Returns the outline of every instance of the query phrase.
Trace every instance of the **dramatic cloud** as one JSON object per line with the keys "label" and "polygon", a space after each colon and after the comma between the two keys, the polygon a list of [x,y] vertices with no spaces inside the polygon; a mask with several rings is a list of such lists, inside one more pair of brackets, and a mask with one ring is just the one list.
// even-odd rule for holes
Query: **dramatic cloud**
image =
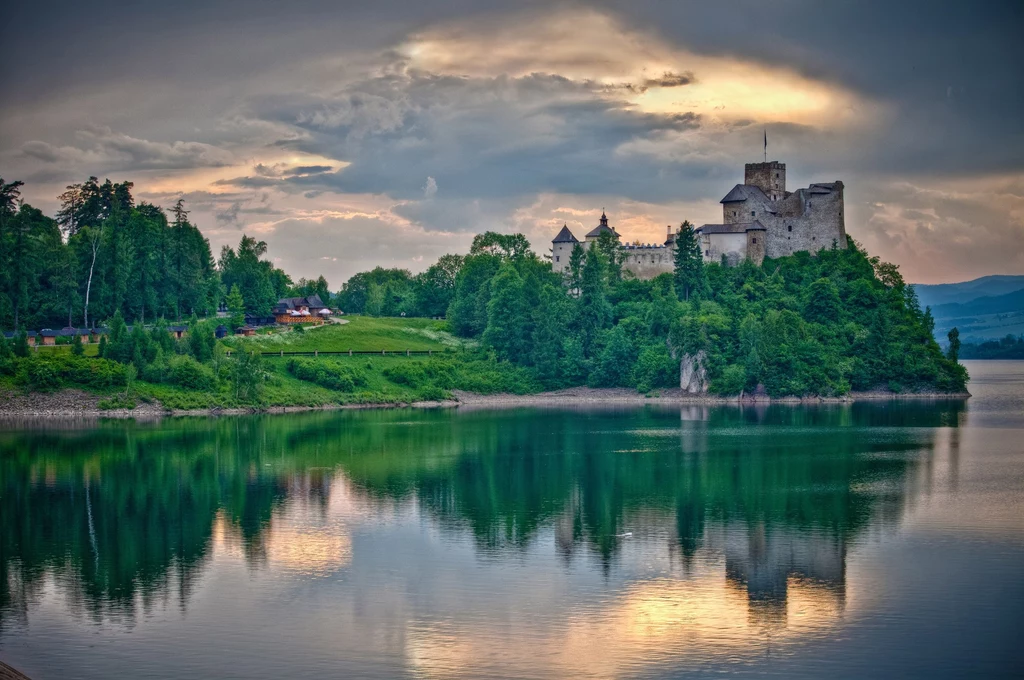
{"label": "dramatic cloud", "polygon": [[[992,1],[982,9],[951,3],[814,3],[809,0],[738,1],[727,6],[642,0],[511,8],[501,3],[390,0],[341,8],[324,0],[298,0],[285,10],[274,2],[189,3],[182,6],[87,8],[111,18],[85,32],[86,10],[76,4],[51,13],[28,6],[0,30],[0,55],[21,66],[5,73],[5,101],[0,106],[0,162],[5,177],[26,179],[25,198],[51,212],[62,185],[92,175],[134,180],[139,197],[166,205],[183,195],[216,250],[245,232],[258,233],[296,277],[330,273],[332,285],[363,267],[391,263],[419,270],[444,251],[465,249],[474,233],[486,229],[525,232],[540,253],[563,222],[580,231],[590,229],[603,206],[628,240],[661,241],[668,223],[718,220],[720,197],[742,177],[742,164],[760,158],[765,131],[771,157],[788,162],[790,187],[842,178],[847,185],[848,231],[875,253],[900,263],[909,279],[929,281],[1024,270],[1021,254],[1024,140],[1020,4]],[[190,16],[187,34],[177,29],[182,12]]]}

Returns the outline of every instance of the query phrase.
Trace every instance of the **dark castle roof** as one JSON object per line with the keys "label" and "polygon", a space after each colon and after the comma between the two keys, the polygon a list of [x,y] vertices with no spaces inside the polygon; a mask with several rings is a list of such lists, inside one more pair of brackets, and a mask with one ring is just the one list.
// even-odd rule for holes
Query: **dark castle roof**
{"label": "dark castle roof", "polygon": [[585,238],[598,238],[602,233],[609,232],[618,237],[619,235],[615,230],[608,225],[608,219],[605,213],[603,211],[602,213],[599,224],[596,228],[587,233]]}
{"label": "dark castle roof", "polygon": [[572,243],[577,243],[578,239],[571,232],[565,224],[562,229],[551,242],[556,243],[563,243],[567,242]]}
{"label": "dark castle roof", "polygon": [[758,198],[767,201],[767,197],[760,188],[752,185],[737,184],[720,202],[722,203],[739,202],[745,201],[749,198]]}
{"label": "dark castle roof", "polygon": [[312,310],[323,308],[327,308],[329,306],[324,304],[318,294],[314,294],[306,297],[298,297],[284,298],[280,299],[274,307],[274,312],[280,313],[295,309],[302,307],[306,307]]}
{"label": "dark castle roof", "polygon": [[752,222],[729,224],[706,224],[699,227],[694,231],[703,234],[716,234],[745,233],[749,231],[765,231],[766,229],[760,222],[756,220]]}

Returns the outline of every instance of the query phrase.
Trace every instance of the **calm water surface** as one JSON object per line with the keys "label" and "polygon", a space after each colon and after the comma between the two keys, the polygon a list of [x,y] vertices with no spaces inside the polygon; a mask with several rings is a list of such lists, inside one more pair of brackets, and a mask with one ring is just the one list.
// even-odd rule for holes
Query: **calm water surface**
{"label": "calm water surface", "polygon": [[965,403],[895,403],[813,407],[368,411],[134,423],[0,424],[0,658],[36,678],[519,677],[649,677],[774,675],[780,677],[1000,677],[1024,672],[1024,362],[969,362],[974,398]]}

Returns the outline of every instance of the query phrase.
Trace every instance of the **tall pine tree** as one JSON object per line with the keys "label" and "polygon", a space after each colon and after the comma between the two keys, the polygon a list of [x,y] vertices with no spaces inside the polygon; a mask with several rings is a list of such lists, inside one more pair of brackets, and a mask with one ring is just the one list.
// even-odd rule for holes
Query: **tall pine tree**
{"label": "tall pine tree", "polygon": [[699,243],[692,224],[688,220],[684,220],[676,237],[675,244],[674,280],[677,294],[683,300],[689,300],[692,295],[701,296],[705,290],[706,282],[703,259]]}

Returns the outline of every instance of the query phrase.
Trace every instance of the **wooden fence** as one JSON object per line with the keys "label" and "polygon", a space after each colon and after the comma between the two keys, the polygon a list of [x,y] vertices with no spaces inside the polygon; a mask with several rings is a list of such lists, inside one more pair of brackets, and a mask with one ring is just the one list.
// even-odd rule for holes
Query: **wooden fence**
{"label": "wooden fence", "polygon": [[[302,351],[282,351],[260,351],[251,353],[271,357],[304,356],[346,356],[365,355],[388,356],[411,356],[416,355],[431,356],[435,354],[443,354],[452,350],[382,350],[378,351],[360,350],[322,351],[318,350]],[[239,350],[227,350],[227,356],[231,356],[233,352]]]}

